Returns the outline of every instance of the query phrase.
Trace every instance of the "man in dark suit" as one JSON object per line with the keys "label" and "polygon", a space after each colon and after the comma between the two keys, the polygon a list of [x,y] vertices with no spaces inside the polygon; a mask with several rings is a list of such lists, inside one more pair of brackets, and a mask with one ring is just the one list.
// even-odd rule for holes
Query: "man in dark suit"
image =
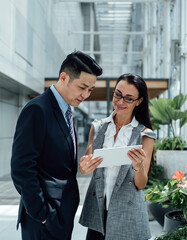
{"label": "man in dark suit", "polygon": [[[58,82],[50,87],[47,91],[30,101],[23,109],[18,120],[15,133],[12,152],[11,167],[11,175],[15,186],[21,197],[18,218],[18,225],[21,221],[22,233],[22,239],[27,240],[70,240],[72,232],[74,218],[79,202],[79,193],[76,179],[77,167],[77,158],[76,135],[73,125],[70,105],[76,107],[89,96],[95,86],[97,76],[102,75],[102,70],[98,64],[89,56],[79,51],[77,51],[68,55],[62,64],[60,69]],[[101,159],[97,158],[92,161],[90,168],[94,169],[100,164]]]}

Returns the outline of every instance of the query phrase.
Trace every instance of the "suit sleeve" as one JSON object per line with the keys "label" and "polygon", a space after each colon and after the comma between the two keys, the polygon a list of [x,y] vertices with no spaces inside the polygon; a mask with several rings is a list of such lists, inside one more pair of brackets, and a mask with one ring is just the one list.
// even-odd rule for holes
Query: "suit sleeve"
{"label": "suit sleeve", "polygon": [[43,193],[38,176],[37,166],[37,162],[42,150],[44,142],[46,129],[46,125],[44,113],[41,108],[41,107],[35,104],[33,104],[25,107],[21,113],[18,120],[15,133],[12,151],[11,166],[11,175],[15,186],[17,190],[20,194],[22,198],[23,203],[27,213],[33,218],[39,221],[43,221],[47,217],[48,208],[44,198]]}

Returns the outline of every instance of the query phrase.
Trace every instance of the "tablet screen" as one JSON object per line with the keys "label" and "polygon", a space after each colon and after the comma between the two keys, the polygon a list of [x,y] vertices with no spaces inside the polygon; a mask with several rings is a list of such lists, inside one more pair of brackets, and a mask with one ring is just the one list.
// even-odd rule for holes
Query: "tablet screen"
{"label": "tablet screen", "polygon": [[142,148],[142,145],[134,145],[132,146],[126,146],[110,148],[96,149],[94,150],[93,157],[94,158],[99,156],[103,158],[103,160],[99,166],[98,167],[98,168],[103,167],[119,166],[124,165],[128,165],[132,163],[131,159],[127,156],[127,152],[131,149],[136,148]]}

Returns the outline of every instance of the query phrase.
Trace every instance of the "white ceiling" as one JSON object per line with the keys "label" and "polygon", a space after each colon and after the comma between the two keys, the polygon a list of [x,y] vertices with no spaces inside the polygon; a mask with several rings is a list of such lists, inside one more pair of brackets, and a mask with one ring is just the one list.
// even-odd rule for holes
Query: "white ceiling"
{"label": "white ceiling", "polygon": [[95,2],[96,16],[99,34],[101,55],[101,64],[104,70],[104,75],[109,76],[118,76],[122,71],[122,65],[124,65],[125,59],[125,53],[127,50],[129,40],[129,36],[127,32],[131,31],[132,13],[132,2],[123,1],[125,2]]}
{"label": "white ceiling", "polygon": [[[153,3],[157,1],[151,0],[132,0],[104,1],[100,0],[90,1],[83,0],[79,1],[77,0],[71,1],[65,0],[63,1],[59,0],[55,0],[61,2],[77,2],[90,4],[90,8],[94,9],[94,15],[91,10],[90,13],[89,19],[90,25],[90,29],[86,31],[72,31],[76,34],[81,34],[86,35],[90,34],[90,47],[85,51],[89,54],[96,57],[103,69],[103,77],[117,77],[125,72],[135,72],[141,75],[142,64],[143,54],[143,38],[146,33],[144,31],[144,15],[143,11],[145,3]],[[97,37],[97,46],[95,46],[95,37]],[[88,7],[85,11],[89,11]],[[163,0],[156,0],[159,1],[165,1]]]}

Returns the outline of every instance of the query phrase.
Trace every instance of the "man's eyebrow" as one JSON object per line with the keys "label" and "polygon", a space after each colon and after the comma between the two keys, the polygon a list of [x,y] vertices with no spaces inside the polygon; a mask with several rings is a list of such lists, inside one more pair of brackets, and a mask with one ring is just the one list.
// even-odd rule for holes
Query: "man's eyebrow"
{"label": "man's eyebrow", "polygon": [[[81,85],[83,85],[88,88],[90,87],[86,84],[85,83],[81,83]],[[92,86],[91,89],[94,89],[95,87],[96,86]]]}

